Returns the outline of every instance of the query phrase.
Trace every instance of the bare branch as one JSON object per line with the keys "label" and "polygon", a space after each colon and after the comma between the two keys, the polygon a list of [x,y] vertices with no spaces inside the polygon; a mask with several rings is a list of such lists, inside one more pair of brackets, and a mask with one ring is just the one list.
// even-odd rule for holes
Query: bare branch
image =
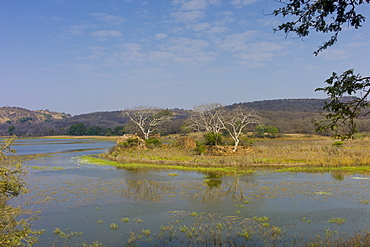
{"label": "bare branch", "polygon": [[157,127],[165,121],[171,119],[172,117],[172,113],[166,110],[160,108],[143,106],[138,106],[133,108],[132,108],[125,111],[126,116],[138,127],[145,139],[148,139],[151,133],[156,130]]}

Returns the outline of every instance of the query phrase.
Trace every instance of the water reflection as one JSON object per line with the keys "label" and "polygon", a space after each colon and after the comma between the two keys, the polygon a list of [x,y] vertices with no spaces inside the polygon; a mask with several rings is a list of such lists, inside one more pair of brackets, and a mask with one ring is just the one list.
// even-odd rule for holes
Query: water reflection
{"label": "water reflection", "polygon": [[222,181],[221,177],[223,176],[215,173],[208,173],[208,175],[206,177],[208,178],[203,181],[211,188],[213,188],[213,187],[217,188],[221,185]]}
{"label": "water reflection", "polygon": [[156,202],[164,200],[165,195],[166,195],[174,188],[168,184],[161,182],[154,181],[148,180],[129,180],[125,182],[127,188],[122,189],[122,196],[129,199],[133,199],[137,201],[149,201]]}
{"label": "water reflection", "polygon": [[343,172],[335,171],[337,172],[332,172],[331,175],[332,178],[336,180],[340,181],[344,180],[344,174]]}
{"label": "water reflection", "polygon": [[[177,171],[178,176],[168,176],[169,171],[148,170],[144,171],[118,170],[108,166],[82,165],[72,158],[77,155],[94,154],[91,150],[72,154],[64,153],[56,157],[47,157],[25,163],[29,166],[28,180],[30,189],[28,196],[33,197],[32,201],[42,201],[49,198],[42,210],[36,229],[49,229],[42,237],[43,243],[38,246],[51,246],[55,237],[52,233],[53,227],[70,228],[74,231],[84,231],[83,236],[76,243],[98,240],[106,246],[119,246],[125,241],[124,237],[128,230],[159,229],[170,211],[196,212],[200,216],[216,213],[236,217],[226,219],[220,223],[231,222],[237,218],[249,221],[255,216],[271,218],[269,222],[260,222],[263,230],[270,223],[286,229],[289,234],[298,233],[302,229],[303,233],[311,236],[323,229],[330,227],[337,231],[350,233],[364,225],[369,225],[370,215],[370,179],[351,179],[347,173],[288,173],[260,172],[256,174],[246,174],[239,176],[220,176],[220,174],[206,174]],[[341,225],[330,224],[326,222],[335,216],[347,219],[346,223]],[[67,144],[62,141],[63,149],[68,150],[80,149],[80,144]],[[48,146],[47,152],[61,148],[56,144]],[[115,232],[109,227],[111,223],[117,223],[119,227]],[[128,223],[121,222],[121,217],[133,217]],[[310,218],[310,224],[301,221],[302,217]],[[100,143],[94,142],[90,147],[98,148]],[[135,217],[144,220],[140,224],[134,221]],[[32,145],[23,145],[30,148],[27,152],[32,151]],[[109,146],[105,141],[100,147]]]}

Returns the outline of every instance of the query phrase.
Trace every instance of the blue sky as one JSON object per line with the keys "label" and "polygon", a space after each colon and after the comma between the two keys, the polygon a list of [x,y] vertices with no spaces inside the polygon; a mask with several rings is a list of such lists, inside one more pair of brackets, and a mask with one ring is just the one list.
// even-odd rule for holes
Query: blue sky
{"label": "blue sky", "polygon": [[[32,109],[48,109],[74,115],[88,112],[120,110],[140,105],[190,109],[195,105],[210,102],[225,104],[270,99],[297,98],[324,98],[326,94],[313,92],[315,88],[324,86],[324,82],[334,70],[339,73],[351,68],[365,76],[369,76],[370,30],[367,21],[360,30],[347,29],[339,35],[339,41],[335,46],[315,57],[312,53],[330,36],[314,33],[304,40],[291,35],[287,36],[283,33],[274,33],[273,28],[281,22],[281,18],[270,15],[272,10],[282,5],[272,0],[164,0],[147,1],[135,0],[56,0],[20,1],[2,0],[0,4],[1,15],[0,56],[0,83],[1,89],[0,106],[16,106]],[[366,17],[370,14],[367,4],[362,12]]]}

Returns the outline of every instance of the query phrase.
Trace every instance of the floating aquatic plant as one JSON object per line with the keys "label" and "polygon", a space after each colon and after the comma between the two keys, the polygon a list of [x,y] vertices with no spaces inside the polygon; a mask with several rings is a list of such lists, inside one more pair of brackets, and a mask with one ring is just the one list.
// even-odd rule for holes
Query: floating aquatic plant
{"label": "floating aquatic plant", "polygon": [[116,223],[112,223],[111,222],[110,227],[112,230],[117,230],[118,229],[118,225]]}

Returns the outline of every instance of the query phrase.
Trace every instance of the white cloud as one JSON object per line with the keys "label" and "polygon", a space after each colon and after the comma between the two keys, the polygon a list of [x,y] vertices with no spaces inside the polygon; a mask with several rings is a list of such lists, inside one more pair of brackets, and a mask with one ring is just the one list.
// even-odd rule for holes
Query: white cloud
{"label": "white cloud", "polygon": [[119,46],[120,50],[112,54],[112,58],[113,57],[124,63],[124,65],[131,65],[135,63],[142,62],[146,61],[147,57],[146,54],[141,51],[143,46],[139,44],[135,43],[127,43]]}
{"label": "white cloud", "polygon": [[274,17],[264,17],[266,18],[258,19],[258,21],[257,21],[259,25],[264,26],[276,27],[281,24],[281,21],[278,19]]}
{"label": "white cloud", "polygon": [[69,32],[76,35],[81,35],[85,32],[83,31],[89,27],[86,25],[74,25],[69,28]]}
{"label": "white cloud", "polygon": [[207,1],[205,0],[192,0],[185,2],[181,7],[181,9],[186,11],[201,10],[205,9],[208,5]]}
{"label": "white cloud", "polygon": [[206,0],[175,0],[171,2],[173,3],[172,4],[179,7],[179,9],[183,11],[187,11],[202,10],[209,6]]}
{"label": "white cloud", "polygon": [[102,30],[98,31],[95,31],[91,32],[91,35],[99,39],[104,40],[108,37],[121,37],[122,35],[123,34],[119,31],[115,30]]}
{"label": "white cloud", "polygon": [[218,44],[219,48],[226,51],[237,52],[248,50],[249,46],[249,43],[252,42],[253,38],[256,36],[257,32],[255,31],[247,31],[243,33],[237,33],[226,36],[226,38]]}
{"label": "white cloud", "polygon": [[217,5],[221,4],[221,0],[208,0],[209,4]]}
{"label": "white cloud", "polygon": [[240,7],[252,4],[260,0],[232,0],[231,3],[232,5],[236,7]]}
{"label": "white cloud", "polygon": [[284,54],[284,46],[275,42],[256,42],[248,44],[248,49],[242,52],[236,54],[235,56],[238,60],[238,63],[248,67],[261,67],[266,65],[267,63],[275,58]]}
{"label": "white cloud", "polygon": [[123,44],[119,46],[119,47],[123,48],[128,51],[137,51],[141,50],[143,46],[139,44],[135,43],[125,43],[127,44]]}
{"label": "white cloud", "polygon": [[175,21],[182,23],[191,23],[196,22],[205,17],[206,16],[204,12],[200,11],[188,11],[186,12],[174,12],[170,14],[171,17],[175,19]]}
{"label": "white cloud", "polygon": [[119,25],[125,22],[125,18],[118,16],[108,14],[104,13],[92,13],[91,15],[95,17],[96,17],[97,20],[102,21],[108,24]]}
{"label": "white cloud", "polygon": [[136,11],[135,10],[135,14],[141,18],[147,18],[149,15],[149,11],[145,9],[140,9]]}
{"label": "white cloud", "polygon": [[214,60],[218,54],[215,52],[209,52],[205,50],[209,47],[209,43],[203,40],[199,39],[192,39],[182,37],[178,38],[172,38],[169,42],[165,44],[160,47],[162,50],[170,52],[176,55],[171,59],[174,61],[183,63],[206,62]]}
{"label": "white cloud", "polygon": [[319,52],[319,56],[321,56],[325,59],[330,61],[334,61],[348,59],[350,56],[351,58],[351,53],[347,50],[343,49],[339,49],[331,48],[333,49],[326,50],[320,53]]}
{"label": "white cloud", "polygon": [[158,51],[153,51],[149,53],[148,60],[158,62],[159,60],[162,61],[164,60],[166,62],[173,58],[175,56],[172,52]]}
{"label": "white cloud", "polygon": [[164,33],[159,33],[155,35],[154,38],[158,40],[163,39],[168,37],[168,35]]}
{"label": "white cloud", "polygon": [[208,23],[204,22],[202,23],[198,23],[191,26],[192,29],[197,32],[205,30],[210,28],[212,26]]}
{"label": "white cloud", "polygon": [[76,64],[72,66],[74,67],[74,68],[79,71],[90,71],[96,68],[90,64]]}
{"label": "white cloud", "polygon": [[197,39],[193,39],[181,37],[179,38],[172,38],[168,47],[163,47],[164,49],[169,50],[175,52],[189,53],[189,54],[201,51],[203,49],[208,46],[209,46],[209,43],[203,40]]}
{"label": "white cloud", "polygon": [[216,26],[212,27],[209,31],[206,32],[211,35],[224,33],[231,30],[229,29],[231,28],[220,26]]}

